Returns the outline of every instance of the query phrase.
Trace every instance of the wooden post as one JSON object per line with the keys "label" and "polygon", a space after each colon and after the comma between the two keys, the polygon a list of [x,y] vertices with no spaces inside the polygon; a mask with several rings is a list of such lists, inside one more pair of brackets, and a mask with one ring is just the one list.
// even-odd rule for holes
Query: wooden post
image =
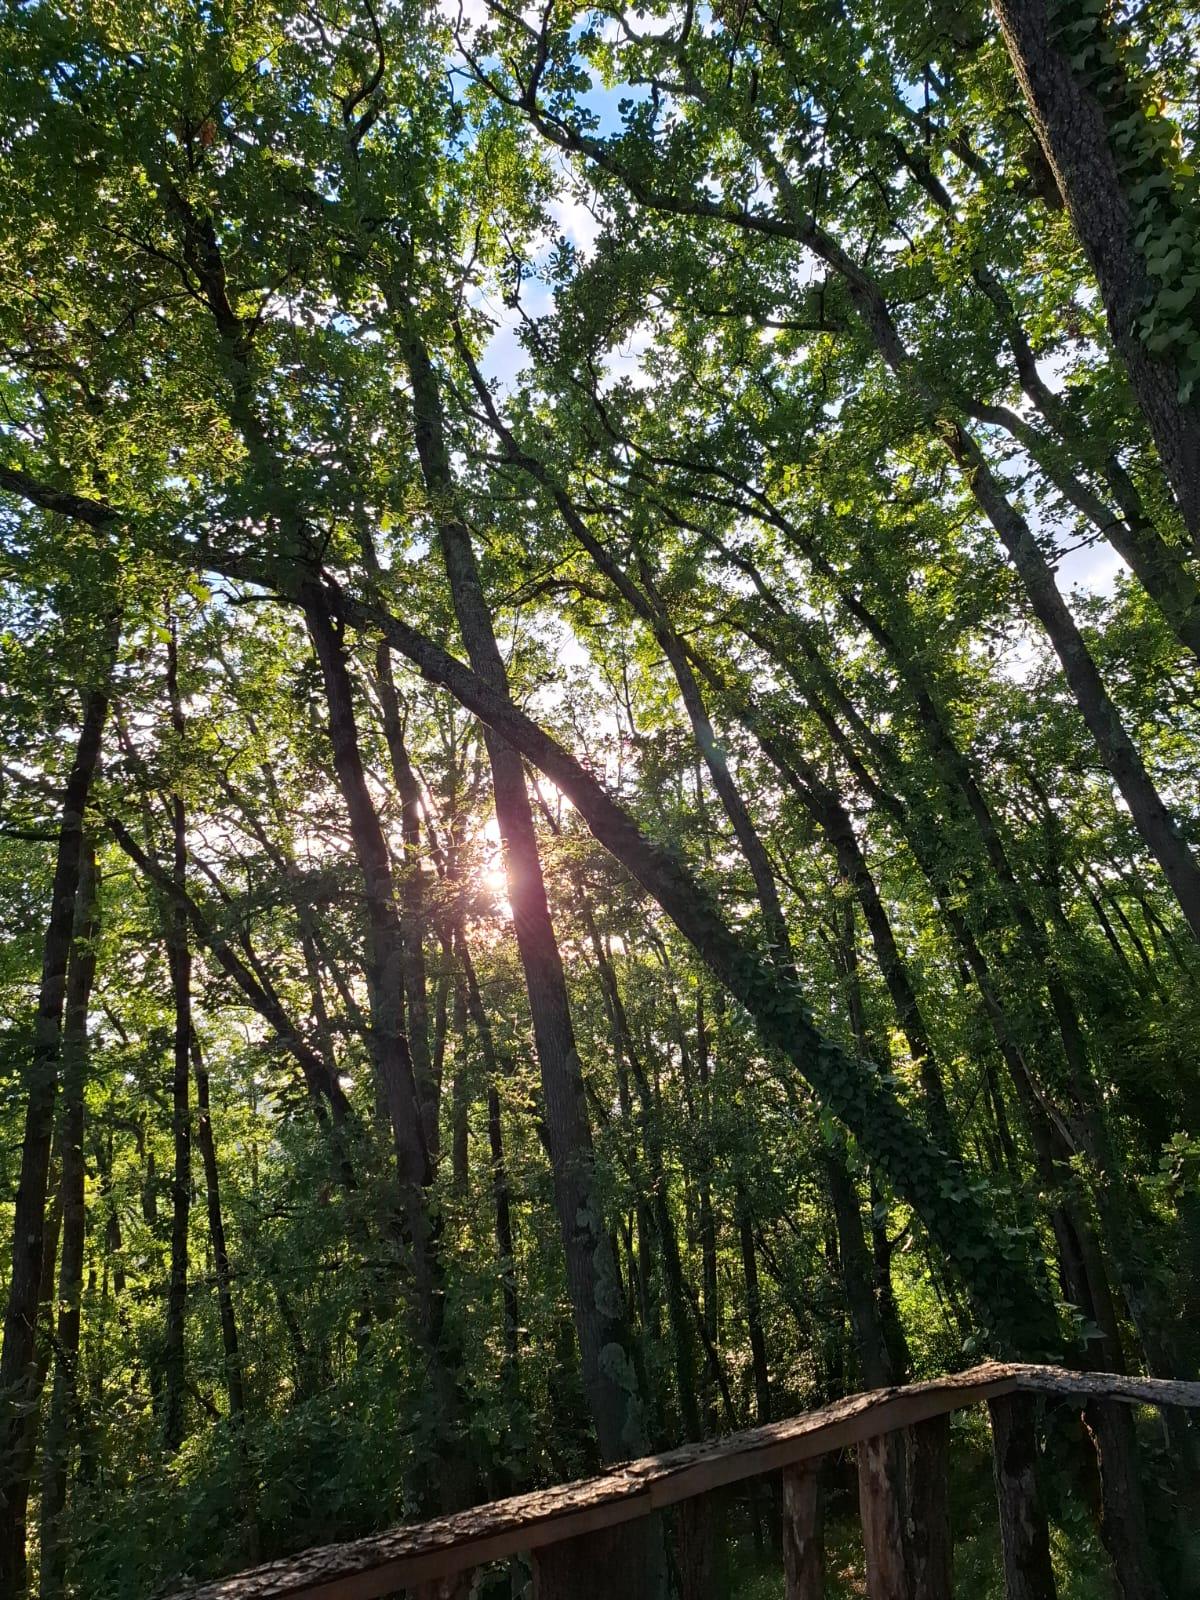
{"label": "wooden post", "polygon": [[782,1530],[786,1600],[824,1600],[824,1494],[822,1476],[825,1457],[814,1457],[782,1470]]}
{"label": "wooden post", "polygon": [[666,1559],[661,1519],[655,1517],[607,1528],[536,1549],[532,1553],[534,1600],[579,1600],[586,1595],[591,1600],[665,1600],[667,1590]]}
{"label": "wooden post", "polygon": [[908,1544],[912,1600],[950,1600],[953,1595],[953,1557],[949,1510],[948,1473],[949,1445],[949,1416],[943,1415],[915,1425],[907,1433],[908,1460],[907,1485],[908,1507]]}
{"label": "wooden post", "polygon": [[1056,1588],[1050,1557],[1048,1527],[1037,1484],[1036,1465],[1036,1400],[1029,1395],[1017,1394],[989,1401],[993,1438],[994,1469],[999,1509],[1007,1600],[1056,1600]]}
{"label": "wooden post", "polygon": [[444,1578],[428,1580],[406,1590],[408,1600],[466,1600],[470,1593],[472,1582],[472,1572],[466,1571]]}
{"label": "wooden post", "polygon": [[715,1600],[715,1576],[717,1537],[717,1506],[714,1494],[703,1494],[681,1501],[674,1509],[672,1516],[680,1600]]}
{"label": "wooden post", "polygon": [[1102,1485],[1102,1510],[1101,1535],[1113,1564],[1122,1600],[1163,1600],[1164,1591],[1159,1579],[1147,1527],[1137,1457],[1137,1443],[1130,1409],[1119,1402],[1097,1398],[1089,1403],[1082,1414],[1085,1427],[1095,1447]]}
{"label": "wooden post", "polygon": [[910,1600],[904,1544],[904,1454],[899,1433],[888,1433],[862,1440],[857,1447],[860,1513],[866,1562],[868,1600]]}

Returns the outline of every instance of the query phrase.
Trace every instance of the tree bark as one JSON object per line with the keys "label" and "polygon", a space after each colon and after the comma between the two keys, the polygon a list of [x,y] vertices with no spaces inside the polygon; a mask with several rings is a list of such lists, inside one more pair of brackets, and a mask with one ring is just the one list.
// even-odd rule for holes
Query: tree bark
{"label": "tree bark", "polygon": [[[191,965],[187,915],[183,899],[187,891],[187,839],[184,801],[178,793],[171,796],[172,834],[172,881],[178,893],[164,909],[166,945],[174,1009],[174,1030],[171,1085],[173,1153],[170,1264],[166,1309],[163,1366],[164,1388],[164,1442],[169,1453],[179,1451],[185,1431],[186,1359],[185,1351],[191,1175],[190,1057],[192,1032]],[[168,645],[167,686],[173,732],[179,741],[185,730],[179,691],[176,624],[172,618]]]}
{"label": "tree bark", "polygon": [[506,1367],[506,1387],[513,1391],[519,1387],[519,1313],[510,1189],[506,1162],[498,1085],[502,1072],[491,1026],[483,1003],[473,962],[465,935],[460,927],[455,936],[455,944],[463,970],[466,1006],[480,1047],[487,1083],[487,1112],[495,1236],[501,1280],[503,1327]]}
{"label": "tree bark", "polygon": [[[1146,345],[1139,324],[1157,288],[1136,237],[1140,227],[1152,226],[1151,238],[1161,238],[1160,226],[1179,214],[1179,200],[1155,142],[1137,86],[1126,76],[1107,17],[1045,0],[993,0],[996,14],[1040,141],[1098,282],[1114,344],[1123,361],[1188,530],[1200,549],[1200,404],[1180,397],[1180,371],[1170,356],[1156,356]],[[1155,183],[1163,190],[1150,219],[1140,215],[1129,186]],[[1077,67],[1068,52],[1073,49],[1090,63]]]}
{"label": "tree bark", "polygon": [[311,582],[304,589],[305,616],[324,684],[331,746],[365,898],[368,929],[367,984],[371,1017],[371,1043],[376,1072],[386,1100],[392,1132],[401,1223],[412,1275],[414,1332],[430,1371],[443,1446],[438,1486],[444,1510],[464,1501],[469,1493],[469,1469],[461,1449],[462,1398],[444,1344],[444,1295],[438,1233],[424,1198],[436,1175],[423,1115],[430,1099],[418,1082],[405,1030],[403,934],[386,840],[366,779],[359,744],[352,686],[341,631],[330,611],[327,595]]}
{"label": "tree bark", "polygon": [[903,1497],[898,1491],[895,1468],[904,1459],[899,1436],[893,1434],[872,1437],[861,1441],[856,1448],[861,1525],[866,1562],[867,1592],[870,1600],[910,1600],[904,1536]]}
{"label": "tree bark", "polygon": [[[26,1587],[25,1531],[32,1444],[28,1418],[38,1398],[36,1336],[45,1232],[45,1212],[55,1099],[58,1086],[67,972],[82,859],[84,811],[99,759],[102,733],[108,707],[108,686],[86,690],[83,699],[83,716],[73,761],[64,792],[33,1042],[25,1073],[26,1113],[12,1236],[12,1258],[0,1367],[0,1593],[17,1597]],[[116,622],[111,626],[104,672],[106,677],[117,646]]]}
{"label": "tree bark", "polygon": [[196,1088],[196,1141],[200,1149],[205,1177],[207,1211],[217,1289],[227,1393],[231,1421],[238,1430],[244,1428],[246,1409],[244,1376],[232,1289],[232,1273],[225,1230],[217,1152],[211,1118],[209,1078],[197,1032],[192,1028],[191,1055]]}
{"label": "tree bark", "polygon": [[1029,1396],[1018,1395],[990,1401],[994,1463],[1004,1567],[1006,1600],[1056,1600],[1056,1587],[1051,1564],[1048,1528],[1037,1481],[1037,1454],[1035,1424],[1037,1402]]}
{"label": "tree bark", "polygon": [[[616,1266],[594,1188],[593,1147],[562,962],[550,914],[521,754],[490,725],[486,737],[517,942],[526,982],[540,1067],[557,1207],[586,1390],[603,1458],[612,1461],[638,1452],[646,1441],[630,1357]],[[439,535],[456,615],[472,668],[491,691],[507,698],[507,677],[496,641],[469,533],[453,509],[454,490],[437,377],[415,323],[404,287],[390,301],[412,386],[416,445],[426,488],[438,511]]]}
{"label": "tree bark", "polygon": [[54,1343],[54,1378],[43,1438],[42,1483],[40,1510],[40,1593],[43,1600],[58,1600],[64,1591],[69,1540],[65,1517],[72,1450],[77,1422],[78,1398],[77,1382],[86,1226],[84,1141],[85,1089],[88,1072],[88,1008],[96,967],[96,943],[100,927],[98,870],[91,836],[83,841],[72,950],[67,971],[62,1051],[61,1166],[62,1228],[57,1301],[57,1328]]}
{"label": "tree bark", "polygon": [[918,1424],[908,1430],[907,1468],[908,1512],[907,1544],[910,1566],[911,1600],[951,1600],[953,1593],[953,1555],[949,1508],[949,1418],[943,1415]]}
{"label": "tree bark", "polygon": [[783,1497],[783,1542],[785,1577],[785,1600],[825,1600],[824,1509],[823,1469],[826,1458],[817,1457],[784,1469],[782,1475]]}

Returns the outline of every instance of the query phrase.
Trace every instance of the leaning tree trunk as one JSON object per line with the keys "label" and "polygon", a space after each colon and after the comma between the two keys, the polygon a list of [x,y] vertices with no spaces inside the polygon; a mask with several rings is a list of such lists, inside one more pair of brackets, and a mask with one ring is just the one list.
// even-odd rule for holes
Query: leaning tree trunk
{"label": "leaning tree trunk", "polygon": [[[36,1332],[42,1269],[49,1159],[59,1075],[66,982],[82,856],[84,811],[100,754],[101,735],[107,711],[107,686],[86,691],[74,761],[65,786],[32,1050],[25,1070],[26,1114],[12,1236],[12,1259],[0,1365],[0,1584],[0,1594],[15,1596],[25,1592],[25,1527],[33,1440],[28,1420],[38,1398]],[[110,634],[108,662],[116,653],[116,624]]]}
{"label": "leaning tree trunk", "polygon": [[1173,351],[1187,346],[1186,329],[1196,334],[1195,311],[1179,313],[1180,337],[1160,355],[1148,348],[1141,324],[1158,290],[1176,288],[1188,263],[1188,252],[1173,251],[1178,266],[1169,278],[1153,279],[1147,257],[1147,245],[1161,245],[1163,254],[1173,235],[1196,236],[1173,179],[1163,142],[1167,135],[1147,114],[1140,90],[1127,74],[1113,28],[1104,11],[1061,0],[994,0],[994,8],[1040,141],[1098,283],[1114,345],[1121,356],[1192,539],[1200,547],[1200,400],[1182,398],[1183,374]]}
{"label": "leaning tree trunk", "polygon": [[797,980],[765,962],[753,943],[730,927],[712,898],[677,854],[651,841],[576,758],[515,706],[510,697],[388,611],[338,590],[335,601],[342,616],[357,627],[385,633],[391,645],[475,713],[508,744],[526,754],[578,809],[595,837],[626,867],[693,945],[716,978],[748,1011],[764,1044],[783,1053],[827,1107],[855,1133],[870,1160],[886,1172],[898,1194],[914,1206],[931,1235],[961,1273],[978,1315],[1002,1349],[1055,1348],[1060,1341],[1057,1320],[1039,1289],[1028,1259],[1017,1259],[1002,1237],[992,1208],[961,1168],[916,1127],[874,1065],[857,1059],[816,1028]]}

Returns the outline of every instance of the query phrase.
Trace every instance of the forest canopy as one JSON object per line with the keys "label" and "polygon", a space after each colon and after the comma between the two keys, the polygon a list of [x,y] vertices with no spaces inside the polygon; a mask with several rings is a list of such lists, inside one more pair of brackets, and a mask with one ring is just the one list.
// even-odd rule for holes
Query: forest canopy
{"label": "forest canopy", "polygon": [[[1200,28],[1191,9],[1064,0],[752,0],[513,8],[500,0],[27,2],[0,19],[0,1254],[6,1310],[0,1364],[0,1595],[136,1600],[322,1541],[348,1538],[991,1356],[1194,1380],[1200,1359],[1200,178]],[[1042,1469],[1060,1594],[1158,1600],[1196,1593],[1197,1438],[1181,1412],[1161,1426],[1104,1401],[1048,1424]],[[779,1510],[767,1491],[729,1508],[730,1537],[751,1551],[729,1594],[782,1594],[755,1566]],[[961,1593],[1000,1595],[999,1556],[984,1536],[957,1549]],[[987,1444],[964,1422],[963,1506],[987,1501]],[[827,1483],[833,1540],[850,1491]]]}

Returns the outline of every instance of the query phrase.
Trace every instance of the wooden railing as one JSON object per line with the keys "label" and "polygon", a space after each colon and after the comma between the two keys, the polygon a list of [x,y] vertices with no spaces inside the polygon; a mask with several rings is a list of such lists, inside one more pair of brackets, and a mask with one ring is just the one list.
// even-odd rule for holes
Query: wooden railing
{"label": "wooden railing", "polygon": [[[821,1600],[824,1591],[818,1477],[821,1458],[851,1445],[859,1446],[859,1481],[870,1600],[950,1600],[952,1593],[947,1464],[948,1414],[978,1402],[989,1402],[1007,1591],[1023,1600],[1040,1600],[1048,1592],[1041,1571],[1049,1555],[1035,1548],[1040,1517],[1036,1509],[1034,1396],[1200,1409],[1200,1384],[1073,1371],[1047,1366],[991,1363],[936,1380],[862,1393],[784,1421],[625,1463],[598,1476],[512,1497],[355,1541],[317,1548],[181,1594],[175,1600],[376,1600],[407,1591],[412,1600],[453,1600],[469,1591],[469,1575],[481,1566],[523,1554],[531,1560],[537,1600],[659,1600],[663,1573],[629,1561],[630,1523],[676,1506],[692,1555],[677,1564],[683,1600],[707,1600],[711,1577],[697,1510],[712,1491],[767,1473],[782,1471],[783,1554],[787,1600]],[[906,1531],[898,1526],[889,1477],[888,1438],[907,1429],[910,1485]]]}

